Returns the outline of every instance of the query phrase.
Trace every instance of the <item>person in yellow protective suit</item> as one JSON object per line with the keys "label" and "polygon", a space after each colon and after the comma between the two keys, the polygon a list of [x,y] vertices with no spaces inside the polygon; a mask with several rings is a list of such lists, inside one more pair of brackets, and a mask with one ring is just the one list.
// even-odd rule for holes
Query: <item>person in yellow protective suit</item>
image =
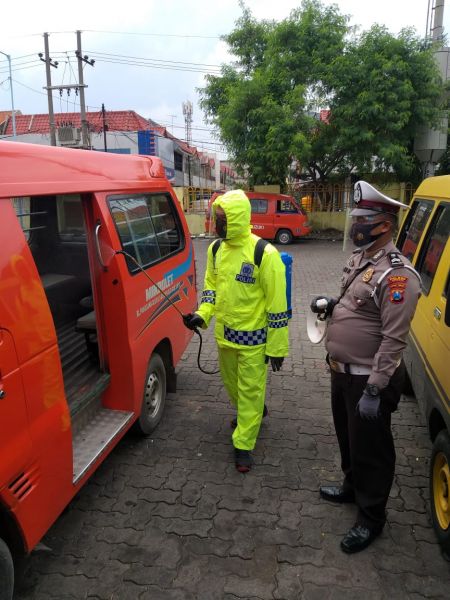
{"label": "person in yellow protective suit", "polygon": [[197,311],[184,317],[185,325],[191,329],[198,327],[206,328],[215,315],[215,337],[217,341],[221,376],[232,403],[237,410],[236,426],[232,435],[236,468],[241,472],[248,472],[252,465],[251,451],[255,446],[263,415],[268,361],[274,371],[280,370],[284,357],[288,355],[288,319],[286,293],[285,268],[277,249],[270,244],[266,244],[259,268],[255,263],[255,246],[260,238],[252,233],[250,223],[251,209],[249,200],[242,190],[235,190],[226,193],[215,200],[212,206],[217,232],[222,241],[215,256],[213,250],[214,242],[208,247],[207,266],[201,304]]}

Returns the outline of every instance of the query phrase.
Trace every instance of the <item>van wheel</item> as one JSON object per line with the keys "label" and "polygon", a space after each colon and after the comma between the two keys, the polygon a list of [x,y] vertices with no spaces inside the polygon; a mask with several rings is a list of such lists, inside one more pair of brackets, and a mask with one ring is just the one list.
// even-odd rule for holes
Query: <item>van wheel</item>
{"label": "van wheel", "polygon": [[450,438],[449,434],[446,430],[442,430],[436,438],[433,446],[430,465],[430,491],[432,519],[434,528],[443,551],[448,556],[450,556]]}
{"label": "van wheel", "polygon": [[160,421],[164,410],[166,395],[166,372],[163,360],[158,353],[154,353],[150,360],[145,381],[141,411],[139,418],[135,423],[137,431],[143,435],[148,435],[156,428]]}
{"label": "van wheel", "polygon": [[13,596],[14,578],[14,567],[12,557],[7,544],[0,538],[0,583],[1,581],[0,590],[0,600],[11,600]]}
{"label": "van wheel", "polygon": [[275,240],[278,244],[286,245],[291,243],[293,238],[292,234],[289,230],[285,229],[281,229],[277,232]]}

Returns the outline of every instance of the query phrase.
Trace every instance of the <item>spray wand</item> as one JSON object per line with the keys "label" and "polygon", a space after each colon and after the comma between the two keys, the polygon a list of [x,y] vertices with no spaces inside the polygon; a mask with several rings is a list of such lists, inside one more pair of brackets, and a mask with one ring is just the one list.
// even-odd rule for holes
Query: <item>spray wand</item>
{"label": "spray wand", "polygon": [[[172,300],[150,276],[132,255],[123,250],[115,251],[115,254],[120,254],[127,257],[133,261],[133,262],[166,299],[171,305],[179,314],[184,321],[184,315],[183,314]],[[199,349],[197,357],[197,363],[199,370],[206,374],[211,375],[219,373],[220,369],[212,371],[207,371],[201,367],[200,363],[200,359],[202,348],[203,341],[202,336],[200,332],[196,326],[193,330],[199,337]]]}

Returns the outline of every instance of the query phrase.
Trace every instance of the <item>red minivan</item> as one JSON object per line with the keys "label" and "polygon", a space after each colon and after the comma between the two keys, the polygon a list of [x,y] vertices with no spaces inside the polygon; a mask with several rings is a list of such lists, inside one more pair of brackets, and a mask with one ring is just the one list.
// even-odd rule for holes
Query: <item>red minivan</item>
{"label": "red minivan", "polygon": [[193,247],[186,221],[159,159],[0,141],[0,599],[12,598],[14,572],[13,557],[30,551],[130,427],[148,435],[161,419],[167,391],[176,391],[175,368],[192,335],[183,325],[181,314],[193,311],[197,305]]}
{"label": "red minivan", "polygon": [[[308,236],[311,232],[311,227],[308,221],[307,215],[303,208],[298,205],[292,196],[275,193],[246,192],[251,204],[251,222],[253,232],[261,238],[272,240],[283,245],[291,243],[293,239]],[[209,202],[205,220],[205,233],[209,234],[214,233],[212,223],[210,219],[210,208],[215,199],[224,192],[214,192]]]}

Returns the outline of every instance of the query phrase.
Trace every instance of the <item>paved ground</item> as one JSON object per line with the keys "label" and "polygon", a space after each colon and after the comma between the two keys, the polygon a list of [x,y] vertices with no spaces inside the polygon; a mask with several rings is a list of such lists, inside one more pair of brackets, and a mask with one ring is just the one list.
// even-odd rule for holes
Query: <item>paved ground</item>
{"label": "paved ground", "polygon": [[[450,564],[443,560],[431,529],[427,506],[427,466],[430,447],[415,400],[405,399],[394,419],[398,459],[396,479],[389,505],[389,521],[382,536],[366,552],[350,557],[339,551],[339,539],[354,522],[354,506],[333,506],[319,499],[318,487],[321,482],[340,481],[339,459],[329,405],[329,380],[322,346],[311,346],[305,334],[305,311],[312,294],[336,291],[344,255],[340,242],[308,241],[289,247],[295,266],[295,316],[290,327],[292,352],[281,373],[270,374],[267,401],[270,413],[263,426],[255,454],[256,466],[250,474],[240,476],[233,467],[229,422],[232,414],[218,376],[205,376],[196,369],[197,339],[192,342],[179,367],[179,392],[169,398],[163,421],[153,436],[143,440],[127,435],[42,541],[52,550],[35,551],[28,562],[16,595],[16,600],[66,598],[181,600],[289,600],[441,598],[450,598]],[[204,349],[204,366],[213,368],[216,355],[212,338],[208,332]],[[202,279],[207,241],[195,240],[198,275]]]}

